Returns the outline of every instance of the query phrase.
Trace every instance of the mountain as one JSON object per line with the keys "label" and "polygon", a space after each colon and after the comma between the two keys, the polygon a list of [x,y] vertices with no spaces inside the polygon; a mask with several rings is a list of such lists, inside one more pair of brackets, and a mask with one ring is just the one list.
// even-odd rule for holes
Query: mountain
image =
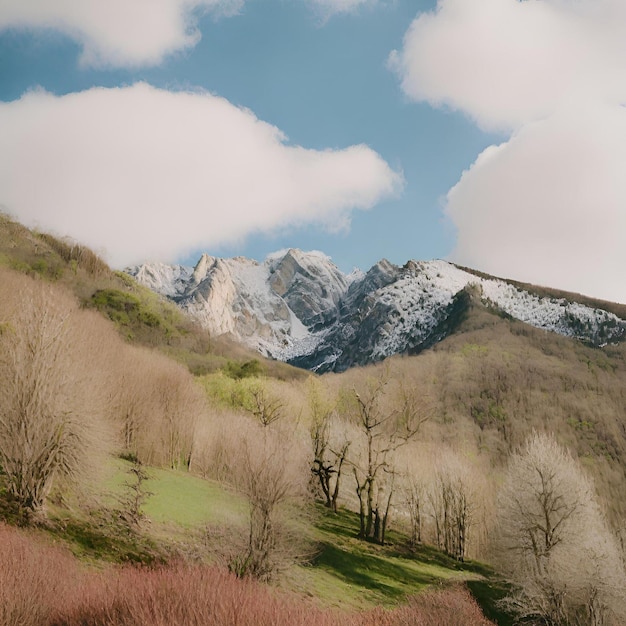
{"label": "mountain", "polygon": [[272,254],[262,263],[242,257],[225,259],[202,255],[195,268],[149,263],[126,269],[140,283],[175,302],[214,336],[228,335],[267,356],[318,372],[343,371],[352,366],[376,362],[395,354],[417,353],[449,335],[462,318],[473,298],[496,314],[513,318],[540,329],[577,339],[596,347],[626,339],[626,308],[590,300],[574,294],[552,294],[538,288],[488,276],[444,261],[410,261],[400,268],[383,258],[366,273],[357,271],[345,276],[324,253],[291,249]]}

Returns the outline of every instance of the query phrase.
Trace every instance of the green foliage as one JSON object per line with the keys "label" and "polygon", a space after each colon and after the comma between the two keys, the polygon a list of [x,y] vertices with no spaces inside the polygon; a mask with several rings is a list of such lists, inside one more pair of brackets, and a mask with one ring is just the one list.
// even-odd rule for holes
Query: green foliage
{"label": "green foliage", "polygon": [[38,276],[47,280],[54,281],[59,280],[63,275],[63,268],[60,264],[41,258],[35,260],[31,263],[17,259],[10,259],[7,265],[12,269],[33,276]]}
{"label": "green foliage", "polygon": [[95,292],[91,299],[93,305],[101,311],[106,313],[112,321],[125,325],[129,325],[132,318],[137,319],[140,308],[140,302],[137,296],[114,289],[103,289]]}
{"label": "green foliage", "polygon": [[223,369],[224,373],[231,378],[238,380],[251,377],[259,377],[264,373],[264,369],[259,360],[257,359],[254,359],[240,362],[229,360],[227,364]]}
{"label": "green foliage", "polygon": [[202,377],[200,381],[211,401],[219,406],[234,409],[244,409],[249,410],[251,406],[252,393],[259,388],[259,380],[251,377],[245,378],[234,378],[221,371]]}

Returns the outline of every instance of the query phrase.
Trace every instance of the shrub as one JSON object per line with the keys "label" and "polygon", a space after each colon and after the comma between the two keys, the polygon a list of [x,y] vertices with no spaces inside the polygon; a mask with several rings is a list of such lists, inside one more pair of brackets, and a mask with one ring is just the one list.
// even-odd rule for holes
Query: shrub
{"label": "shrub", "polygon": [[77,561],[65,551],[36,541],[26,533],[0,524],[0,624],[6,626],[333,626],[489,626],[469,592],[461,587],[451,587],[423,593],[410,600],[407,604],[393,609],[379,608],[361,613],[319,608],[303,598],[283,593],[249,579],[242,580],[222,569],[181,563],[151,568],[132,566],[90,572],[78,567]]}
{"label": "shrub", "polygon": [[71,582],[77,580],[78,572],[74,561],[70,555],[61,550],[50,547],[40,546],[25,534],[0,523],[0,623],[4,626],[43,626],[68,595]]}
{"label": "shrub", "polygon": [[315,607],[309,601],[280,594],[265,586],[250,580],[241,580],[223,570],[208,567],[179,564],[173,566],[151,569],[127,567],[114,574],[104,574],[96,585],[88,585],[60,615],[50,622],[50,626],[215,626],[465,626],[487,626],[491,623],[485,619],[469,593],[464,588],[454,588],[424,593],[411,600],[407,605],[393,609],[377,609],[361,613],[352,613]]}

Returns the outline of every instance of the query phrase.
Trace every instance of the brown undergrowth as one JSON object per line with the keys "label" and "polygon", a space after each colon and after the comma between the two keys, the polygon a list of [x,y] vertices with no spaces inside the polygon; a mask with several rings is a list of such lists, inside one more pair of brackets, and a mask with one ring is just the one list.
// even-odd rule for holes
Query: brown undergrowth
{"label": "brown undergrowth", "polygon": [[298,596],[286,594],[251,580],[241,580],[223,569],[181,563],[152,568],[130,566],[109,568],[102,571],[87,570],[68,554],[59,548],[38,542],[26,533],[1,524],[0,529],[0,623],[4,626],[228,626],[409,626],[489,626],[466,588],[457,586],[430,591],[417,595],[407,603],[394,609],[379,608],[364,612],[345,612],[321,608]]}

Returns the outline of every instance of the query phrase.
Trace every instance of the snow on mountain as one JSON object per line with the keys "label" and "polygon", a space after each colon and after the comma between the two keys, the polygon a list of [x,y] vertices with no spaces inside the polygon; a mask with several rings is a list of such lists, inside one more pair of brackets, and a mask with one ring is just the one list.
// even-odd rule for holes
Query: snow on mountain
{"label": "snow on mountain", "polygon": [[173,300],[214,335],[230,334],[236,339],[268,356],[287,360],[299,353],[312,351],[321,337],[311,332],[316,325],[328,323],[347,285],[346,278],[327,256],[320,252],[308,252],[292,249],[272,254],[262,263],[241,257],[222,259],[203,254],[194,268],[171,267],[158,263],[151,263],[127,269],[140,283]]}
{"label": "snow on mountain", "polygon": [[173,299],[177,297],[183,293],[189,281],[192,272],[191,268],[180,265],[169,265],[159,262],[154,262],[132,267],[127,269],[126,272],[134,276],[139,283],[160,294]]}
{"label": "snow on mountain", "polygon": [[609,312],[562,299],[539,297],[501,280],[479,277],[444,261],[409,262],[401,268],[382,259],[365,274],[357,270],[346,276],[322,253],[289,249],[272,254],[262,263],[243,258],[223,259],[203,255],[195,268],[157,264],[146,264],[128,270],[139,282],[172,299],[216,336],[227,333],[266,355],[318,371],[343,370],[353,365],[377,361],[393,354],[418,350],[445,336],[442,330],[458,304],[459,295],[470,285],[475,285],[484,303],[530,325],[567,336],[579,338],[596,345],[623,339],[626,335],[626,322]]}

